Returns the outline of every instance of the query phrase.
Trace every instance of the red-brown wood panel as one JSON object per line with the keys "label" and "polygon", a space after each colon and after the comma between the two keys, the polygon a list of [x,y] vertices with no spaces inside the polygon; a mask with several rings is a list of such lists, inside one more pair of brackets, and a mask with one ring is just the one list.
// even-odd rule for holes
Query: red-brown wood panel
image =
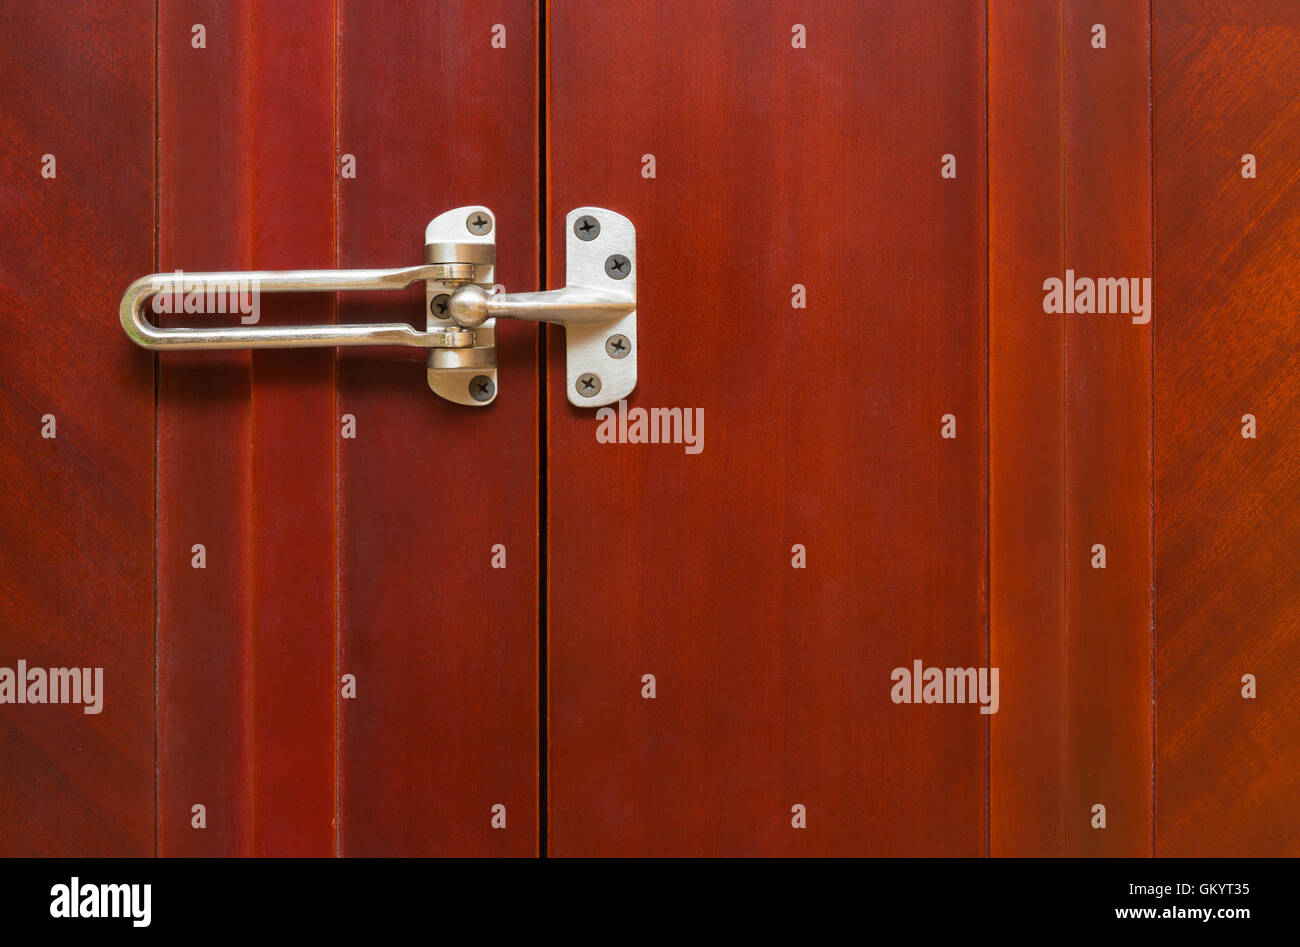
{"label": "red-brown wood panel", "polygon": [[[250,632],[250,598],[246,583],[251,484],[247,404],[252,386],[248,353],[176,353],[159,357],[157,420],[157,580],[158,850],[160,854],[245,854],[251,851],[247,829],[250,809],[245,780],[250,718],[243,699]],[[241,5],[169,5],[158,21],[158,268],[246,269],[249,265],[245,199],[251,172],[244,159],[248,107],[243,87],[229,76],[246,74],[246,12]],[[192,25],[204,25],[206,50],[192,48]],[[206,809],[206,829],[193,828],[196,804]],[[195,568],[196,544],[204,547],[205,569]]]}
{"label": "red-brown wood panel", "polygon": [[[1152,794],[1151,437],[1151,324],[1147,314],[1080,314],[1049,317],[1065,319],[1065,605],[1068,693],[1064,806],[1067,853],[1082,855],[1142,855],[1151,853]],[[1149,83],[1149,20],[1145,5],[1127,0],[1066,0],[1064,11],[1064,261],[1079,277],[1134,280],[1151,278],[1151,189]],[[1093,46],[1098,26],[1105,27],[1105,48]],[[1098,806],[1104,806],[1105,828],[1099,827]]]}
{"label": "red-brown wood panel", "polygon": [[990,853],[996,856],[1056,855],[1065,852],[1066,816],[1063,799],[1066,782],[1067,694],[1064,547],[1065,513],[1065,326],[1063,320],[1043,313],[1043,280],[1063,273],[1064,142],[1062,132],[1062,4],[1021,0],[991,4],[988,9],[989,183],[989,410],[990,656],[1007,687],[990,725]]}
{"label": "red-brown wood panel", "polygon": [[[103,714],[58,705],[0,706],[0,855],[536,855],[542,823],[553,855],[1300,855],[1295,716],[1300,602],[1296,243],[1300,8],[1274,0],[1060,0],[698,4],[686,18],[649,3],[556,2],[548,7],[547,195],[539,218],[537,3],[182,1],[0,11],[0,327],[0,477],[0,665],[104,667]],[[696,443],[602,443],[597,413],[567,404],[563,330],[550,329],[547,377],[539,386],[537,329],[500,326],[500,397],[482,410],[435,397],[414,349],[147,355],[128,344],[114,318],[122,288],[149,270],[391,266],[419,262],[428,219],[471,202],[495,210],[500,282],[514,292],[538,287],[539,227],[547,226],[549,286],[563,283],[566,211],[590,203],[625,213],[638,228],[640,383],[626,408],[690,411]],[[259,297],[260,324],[424,321],[422,286],[398,294]],[[1045,278],[1158,278],[1160,317],[1043,312]],[[895,703],[893,669],[997,666],[999,713],[964,705]],[[548,771],[538,773],[539,594],[547,615]],[[548,484],[541,584],[538,483]],[[235,324],[235,318],[188,314],[164,322]]]}
{"label": "red-brown wood panel", "polygon": [[4,704],[0,712],[0,855],[142,856],[153,852],[153,387],[152,359],[125,342],[114,315],[123,288],[153,264],[153,7],[138,3],[106,2],[90,8],[72,4],[5,4],[0,10],[0,330],[0,476],[5,484],[0,507],[0,659],[2,667],[102,668],[99,714],[71,704]]}
{"label": "red-brown wood panel", "polygon": [[[890,672],[898,666],[980,667],[986,663],[985,142],[984,10],[970,3],[698,4],[689,15],[667,15],[659,3],[565,2],[549,6],[549,273],[552,286],[563,280],[564,213],[582,204],[604,205],[631,218],[638,234],[640,379],[628,407],[703,409],[703,451],[688,454],[683,444],[601,444],[593,411],[571,408],[564,395],[563,332],[552,332],[549,365],[548,694],[550,852],[557,855],[978,854],[986,851],[986,719],[974,705],[894,704]],[[941,178],[943,155],[955,155],[957,177]],[[956,439],[940,437],[945,414],[955,415]],[[807,309],[792,308],[795,283],[806,288]],[[642,698],[646,674],[655,675],[656,698]],[[806,48],[795,48],[795,24],[805,26]],[[793,568],[796,544],[806,551],[806,568]],[[806,828],[795,828],[794,806],[804,806]]]}
{"label": "red-brown wood panel", "polygon": [[[161,358],[158,404],[158,660],[159,850],[161,854],[324,855],[334,851],[336,648],[335,620],[333,351],[167,354]],[[334,259],[334,21],[332,7],[320,4],[219,3],[197,0],[161,7],[158,22],[159,260],[161,270],[278,269],[332,266]],[[333,321],[331,297],[265,295],[259,299],[260,325]],[[173,322],[217,321],[213,315],[188,315]],[[195,544],[203,546],[204,567],[196,568]],[[194,806],[203,806],[206,825],[198,828]]]}
{"label": "red-brown wood panel", "polygon": [[1005,698],[992,724],[990,782],[991,852],[996,855],[1143,854],[1151,851],[1151,348],[1149,323],[1134,323],[1130,314],[1044,313],[1045,279],[1067,280],[1067,269],[1089,279],[1139,279],[1151,276],[1149,25],[1144,6],[1117,0],[1067,0],[1062,3],[1010,3],[990,6],[990,485],[992,660],[1001,669]]}
{"label": "red-brown wood panel", "polygon": [[[337,703],[335,593],[335,452],[339,431],[334,415],[334,351],[260,352],[253,355],[250,423],[253,538],[250,553],[253,617],[251,702],[244,712],[252,716],[253,852],[260,855],[327,855],[335,852],[335,710]],[[312,0],[254,2],[248,49],[253,53],[249,121],[250,142],[247,221],[251,224],[250,264],[256,269],[290,269],[332,265],[335,255],[334,103],[328,78],[333,75],[336,25],[331,6]],[[305,324],[334,321],[334,299],[321,295],[279,295],[263,297],[263,324]]]}
{"label": "red-brown wood panel", "polygon": [[[491,407],[473,408],[447,403],[428,390],[423,352],[353,350],[339,358],[338,411],[355,416],[356,438],[339,441],[340,673],[356,675],[357,697],[341,705],[340,849],[344,855],[535,855],[538,850],[538,354],[536,326],[517,323],[498,326],[499,390]],[[423,261],[424,225],[441,212],[472,203],[487,206],[496,214],[497,281],[513,292],[538,288],[538,12],[532,0],[513,0],[490,7],[470,2],[427,4],[346,0],[339,5],[339,152],[356,156],[356,177],[340,181],[340,266],[412,265]],[[341,296],[341,316],[348,322],[405,320],[424,325],[424,290],[421,284],[404,293]],[[493,546],[505,546],[505,569],[492,568]],[[493,828],[493,807],[504,806],[504,828]]]}
{"label": "red-brown wood panel", "polygon": [[[1157,317],[1155,394],[1157,711],[1156,848],[1158,855],[1300,855],[1300,811],[1296,791],[1300,745],[1294,710],[1300,686],[1300,450],[1300,346],[1296,339],[1300,278],[1295,263],[1300,202],[1300,98],[1300,9],[1293,3],[1199,3],[1158,0],[1154,8],[1156,276],[1162,306]],[[1255,177],[1242,177],[1245,155],[1254,156]],[[1256,696],[1247,698],[1245,676],[1252,675]],[[1251,414],[1256,436],[1242,436]]]}
{"label": "red-brown wood panel", "polygon": [[[500,332],[502,391],[499,402],[481,411],[443,403],[427,389],[423,354],[366,349],[340,358],[332,351],[166,354],[159,395],[159,694],[160,850],[165,854],[534,854],[537,849],[537,330],[508,326]],[[266,269],[409,265],[423,260],[424,225],[441,210],[483,202],[498,213],[499,277],[514,289],[532,289],[537,275],[537,44],[535,7],[521,2],[488,15],[467,5],[270,4],[169,4],[159,23],[160,240],[163,269]],[[425,322],[422,289],[354,297],[263,295],[261,324],[332,322],[394,321]],[[505,544],[508,568],[491,569],[492,546]],[[206,568],[193,569],[193,543],[205,544]],[[194,804],[206,805],[207,828],[192,827]],[[341,676],[355,676],[356,698],[342,696]],[[491,825],[497,804],[508,807],[505,829]],[[339,174],[344,154],[355,160],[356,176]],[[343,437],[342,416],[352,415],[357,437]],[[496,25],[505,26],[505,49],[492,45]],[[197,24],[205,27],[205,49],[191,42]]]}

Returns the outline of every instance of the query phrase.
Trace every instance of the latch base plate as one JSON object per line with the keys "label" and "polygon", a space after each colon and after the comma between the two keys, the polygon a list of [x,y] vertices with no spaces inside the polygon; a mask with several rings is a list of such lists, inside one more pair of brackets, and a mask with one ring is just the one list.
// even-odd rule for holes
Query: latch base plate
{"label": "latch base plate", "polygon": [[[495,217],[486,207],[471,205],[445,212],[432,220],[426,228],[426,263],[466,263],[465,273],[473,276],[457,282],[426,281],[427,330],[431,332],[457,328],[447,309],[447,299],[460,286],[470,281],[491,293],[495,282]],[[429,350],[427,375],[430,388],[441,397],[458,404],[480,407],[490,405],[498,395],[497,358],[494,318],[474,330],[475,344],[469,348]],[[469,258],[464,260],[427,259],[430,254],[438,256],[452,255]]]}

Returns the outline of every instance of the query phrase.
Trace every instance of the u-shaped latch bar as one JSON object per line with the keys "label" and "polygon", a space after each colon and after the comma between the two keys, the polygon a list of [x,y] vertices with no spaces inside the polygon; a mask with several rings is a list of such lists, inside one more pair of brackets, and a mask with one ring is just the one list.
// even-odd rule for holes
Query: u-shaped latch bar
{"label": "u-shaped latch bar", "polygon": [[[496,319],[509,318],[566,326],[568,399],[576,406],[602,406],[625,398],[636,387],[637,367],[635,227],[623,216],[601,208],[578,208],[566,220],[566,286],[558,290],[512,294],[501,292],[495,282],[495,218],[487,208],[470,206],[446,212],[426,227],[425,265],[390,269],[302,270],[151,274],[130,284],[122,300],[119,314],[126,334],[141,347],[155,350],[336,347],[372,345],[414,346],[428,349],[428,381],[433,391],[450,401],[478,407],[492,403],[497,395]],[[337,292],[357,290],[400,290],[422,279],[426,284],[426,328],[422,331],[404,323],[330,325],[163,328],[149,321],[144,310],[152,298],[154,312],[238,312],[263,292]]]}

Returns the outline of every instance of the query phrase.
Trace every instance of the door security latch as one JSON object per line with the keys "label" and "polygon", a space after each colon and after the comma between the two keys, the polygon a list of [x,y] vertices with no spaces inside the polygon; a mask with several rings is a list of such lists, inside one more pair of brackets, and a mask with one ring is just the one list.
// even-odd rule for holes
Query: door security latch
{"label": "door security latch", "polygon": [[[163,350],[286,348],[393,345],[429,348],[427,376],[431,389],[445,399],[472,407],[490,404],[497,394],[496,320],[504,317],[566,326],[568,399],[576,406],[603,406],[627,397],[637,384],[635,228],[625,217],[603,208],[577,208],[566,219],[566,286],[558,290],[522,293],[495,293],[495,217],[486,207],[469,206],[446,212],[427,224],[424,265],[391,269],[354,269],[151,274],[130,284],[121,302],[120,319],[127,335],[143,348]],[[423,332],[406,323],[199,328],[161,328],[147,320],[144,307],[151,298],[167,295],[205,300],[217,294],[276,292],[327,292],[402,289],[419,280],[426,281],[426,328]]]}

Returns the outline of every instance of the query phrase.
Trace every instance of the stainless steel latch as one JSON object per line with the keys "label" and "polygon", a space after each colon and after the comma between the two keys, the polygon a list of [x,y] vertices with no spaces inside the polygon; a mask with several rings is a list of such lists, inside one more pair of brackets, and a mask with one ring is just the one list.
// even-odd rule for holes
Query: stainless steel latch
{"label": "stainless steel latch", "polygon": [[[433,391],[452,402],[473,406],[489,405],[498,394],[495,321],[504,317],[566,326],[568,399],[576,406],[602,406],[625,398],[636,386],[637,368],[635,228],[625,217],[603,208],[577,208],[566,219],[566,285],[563,289],[528,293],[496,293],[495,217],[487,208],[470,206],[449,211],[432,220],[425,230],[425,265],[386,269],[263,271],[153,274],[132,282],[121,301],[120,318],[128,337],[146,349],[234,349],[396,345],[428,348],[428,381]],[[145,306],[152,297],[198,293],[198,300],[236,288],[248,292],[324,292],[402,289],[421,279],[426,283],[426,330],[402,323],[359,325],[249,326],[210,328],[161,328],[146,319]]]}

